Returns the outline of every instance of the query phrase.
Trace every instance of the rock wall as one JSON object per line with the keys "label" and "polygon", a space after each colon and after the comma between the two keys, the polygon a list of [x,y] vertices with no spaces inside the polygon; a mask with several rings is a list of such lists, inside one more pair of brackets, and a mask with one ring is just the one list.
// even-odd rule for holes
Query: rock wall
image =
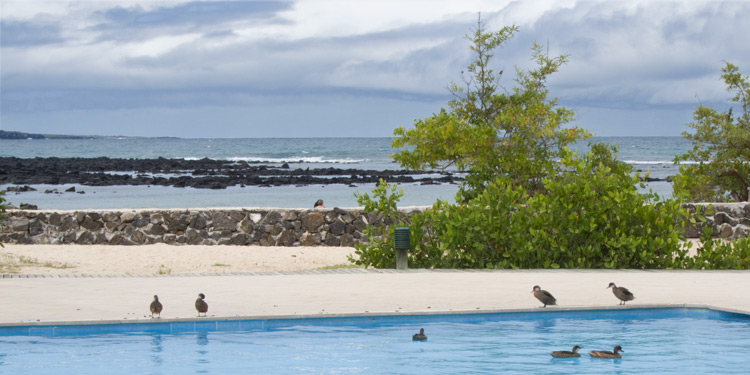
{"label": "rock wall", "polygon": [[707,215],[707,209],[709,204],[688,204],[684,205],[694,216],[696,213],[706,217],[706,222],[698,222],[694,225],[687,223],[685,230],[685,234],[687,238],[699,238],[703,227],[708,226],[712,227],[712,233],[714,237],[732,240],[748,237],[750,230],[750,203],[746,202],[740,203],[712,203],[712,215]]}
{"label": "rock wall", "polygon": [[[320,246],[351,246],[364,240],[363,230],[370,224],[380,224],[380,219],[377,215],[357,209],[334,209],[311,210],[273,209],[158,210],[94,211],[63,211],[9,210],[6,214],[6,220],[0,223],[0,243],[23,244],[90,244],[133,245],[158,243],[196,245]],[[750,230],[750,203],[715,203],[712,215],[706,215],[707,204],[685,204],[692,214],[699,213],[707,218],[706,222],[684,225],[686,238],[699,238],[703,227],[710,226],[715,237],[729,239],[748,237]],[[404,210],[404,214],[409,215],[418,210]]]}
{"label": "rock wall", "polygon": [[365,214],[360,210],[335,209],[297,210],[272,209],[180,210],[74,211],[57,212],[53,211],[13,210],[6,213],[6,219],[0,226],[0,243],[33,244],[88,244],[133,245],[158,243],[196,245],[324,246],[352,246],[364,237],[362,232],[368,224],[379,220],[377,215]]}

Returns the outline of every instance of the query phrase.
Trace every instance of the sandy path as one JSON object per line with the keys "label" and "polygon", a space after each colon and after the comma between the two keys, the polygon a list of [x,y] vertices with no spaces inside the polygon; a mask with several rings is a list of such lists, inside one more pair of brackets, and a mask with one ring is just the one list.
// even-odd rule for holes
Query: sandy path
{"label": "sandy path", "polygon": [[271,247],[249,246],[175,246],[163,244],[136,246],[72,245],[24,245],[6,244],[4,248],[0,248],[0,273],[47,275],[88,274],[97,275],[139,275],[216,273],[253,272],[291,270],[308,270],[352,264],[347,260],[347,255],[353,254],[354,249],[350,247]]}
{"label": "sandy path", "polygon": [[[6,244],[4,248],[0,248],[0,274],[55,275],[87,274],[92,275],[177,275],[193,274],[311,270],[328,267],[353,266],[346,258],[354,253],[354,247],[275,247],[247,246],[177,246],[161,244],[134,246],[78,245],[28,245]],[[691,240],[696,243],[690,253],[695,254],[698,240]]]}

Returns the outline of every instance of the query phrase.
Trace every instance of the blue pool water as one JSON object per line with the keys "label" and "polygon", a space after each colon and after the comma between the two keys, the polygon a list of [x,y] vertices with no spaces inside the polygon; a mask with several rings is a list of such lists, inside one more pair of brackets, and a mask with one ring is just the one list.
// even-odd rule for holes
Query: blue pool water
{"label": "blue pool water", "polygon": [[[323,373],[338,374],[454,374],[493,373],[516,374],[543,373],[574,374],[704,374],[708,373],[747,374],[750,367],[750,320],[747,316],[702,309],[641,309],[586,311],[548,311],[537,313],[514,313],[338,318],[184,322],[81,326],[0,328],[0,373],[35,374],[180,374],[195,373],[218,374],[254,373],[271,374]],[[575,344],[582,345],[584,353],[596,349],[611,350],[614,345],[621,345],[625,351],[621,360],[592,359],[587,355],[572,359],[553,359],[548,353],[554,350],[568,350]],[[410,336],[423,327],[429,340],[414,343]],[[104,333],[113,331],[131,331],[127,333]]]}

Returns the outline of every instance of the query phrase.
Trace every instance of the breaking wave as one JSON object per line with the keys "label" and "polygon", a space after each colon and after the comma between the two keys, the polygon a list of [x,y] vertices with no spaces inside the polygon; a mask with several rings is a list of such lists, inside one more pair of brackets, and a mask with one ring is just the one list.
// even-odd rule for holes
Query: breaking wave
{"label": "breaking wave", "polygon": [[353,159],[349,158],[341,159],[327,159],[322,156],[293,156],[276,158],[270,157],[248,156],[246,157],[230,157],[225,160],[238,162],[242,161],[250,163],[298,163],[319,164],[323,163],[330,164],[359,164],[368,161],[368,159]]}
{"label": "breaking wave", "polygon": [[[623,162],[628,164],[647,165],[663,165],[661,164],[670,165],[674,165],[673,161],[652,161],[632,160],[623,160]],[[699,164],[698,162],[692,161],[683,161],[679,163],[682,164]]]}

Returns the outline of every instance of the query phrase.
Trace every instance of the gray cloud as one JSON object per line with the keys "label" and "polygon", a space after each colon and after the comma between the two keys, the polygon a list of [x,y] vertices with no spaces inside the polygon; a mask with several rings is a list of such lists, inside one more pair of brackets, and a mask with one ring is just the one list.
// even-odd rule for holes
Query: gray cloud
{"label": "gray cloud", "polygon": [[[92,17],[101,21],[90,30],[100,33],[99,41],[109,40],[124,41],[137,40],[165,32],[165,30],[207,30],[209,36],[232,34],[230,30],[222,29],[226,23],[237,21],[263,23],[282,23],[287,22],[276,15],[280,12],[287,10],[293,6],[293,2],[285,1],[228,1],[210,2],[200,1],[160,7],[148,10],[138,5],[127,7],[117,7],[94,13]],[[212,29],[219,26],[219,30]]]}
{"label": "gray cloud", "polygon": [[[355,117],[368,101],[391,104],[400,102],[398,119],[423,114],[426,103],[443,103],[448,99],[447,84],[457,80],[471,57],[465,36],[476,23],[476,13],[471,10],[428,21],[397,23],[365,32],[344,30],[329,33],[306,29],[303,20],[288,17],[298,6],[290,2],[192,2],[148,8],[136,6],[91,11],[71,21],[64,15],[2,20],[2,83],[0,106],[6,124],[22,117],[28,122],[36,113],[77,112],[68,118],[82,119],[89,110],[101,121],[103,111],[149,112],[225,108],[228,113],[246,113],[238,108],[255,108],[258,114],[263,108],[287,106],[291,114],[309,110],[309,98],[348,99],[358,104],[337,109]],[[530,16],[527,4],[515,1],[499,12],[481,13],[488,26],[495,30],[518,19],[520,33],[496,53],[495,70],[504,70],[503,86],[513,87],[513,67],[532,68],[529,52],[533,41],[549,46],[550,55],[568,54],[570,62],[548,80],[552,95],[561,98],[561,103],[581,111],[582,126],[626,129],[630,131],[653,131],[656,126],[634,126],[606,118],[606,112],[640,123],[657,118],[662,131],[678,135],[685,118],[673,114],[690,113],[699,100],[705,104],[726,105],[727,94],[718,76],[724,60],[738,64],[744,73],[750,70],[750,53],[739,36],[750,35],[750,25],[741,17],[750,13],[749,2],[630,2],[584,1],[569,7],[551,7]],[[388,135],[397,124],[382,124],[382,135]],[[408,112],[409,104],[420,107],[420,112]]]}
{"label": "gray cloud", "polygon": [[0,45],[7,47],[38,46],[43,45],[61,43],[64,39],[61,34],[61,28],[59,24],[47,21],[21,21],[12,19],[0,21]]}
{"label": "gray cloud", "polygon": [[118,7],[96,13],[104,18],[106,22],[98,25],[94,28],[103,30],[112,29],[135,29],[155,27],[159,28],[177,25],[187,25],[198,26],[208,24],[221,23],[234,20],[261,19],[275,18],[278,12],[289,9],[293,4],[292,2],[270,1],[223,1],[219,2],[192,2],[171,6],[166,6],[147,11],[142,6]]}
{"label": "gray cloud", "polygon": [[[31,112],[38,111],[146,108],[156,106],[175,108],[220,105],[240,105],[249,98],[266,95],[293,101],[293,97],[318,94],[395,99],[432,103],[437,99],[447,99],[446,75],[462,69],[456,59],[443,59],[453,51],[467,52],[460,35],[466,28],[464,23],[450,22],[406,27],[377,33],[331,38],[310,38],[282,41],[268,39],[228,44],[223,48],[203,49],[204,44],[208,39],[234,38],[232,33],[218,34],[176,47],[169,52],[155,57],[134,57],[122,59],[116,72],[101,74],[84,70],[64,77],[22,76],[9,77],[6,84],[17,89],[3,91],[2,96],[2,109],[7,112]],[[432,47],[414,49],[388,59],[366,60],[347,65],[351,48],[376,49],[390,45],[395,40],[418,46],[422,39],[455,38]],[[412,87],[404,87],[403,82],[393,82],[389,79],[397,74],[413,81]],[[384,76],[383,84],[372,84]]]}
{"label": "gray cloud", "polygon": [[295,102],[299,97],[366,98],[382,100],[397,100],[407,102],[441,102],[447,100],[447,96],[443,95],[417,94],[410,92],[391,90],[374,90],[343,88],[314,89],[310,88],[282,89],[269,89],[255,90],[251,88],[234,89],[222,88],[213,88],[134,90],[101,89],[97,90],[17,90],[9,94],[3,93],[0,110],[7,113],[24,113],[29,114],[60,111],[103,110],[130,110],[146,108],[171,108],[176,109],[210,107],[239,107],[272,101]]}
{"label": "gray cloud", "polygon": [[[615,108],[650,108],[661,106],[669,109],[678,103],[689,104],[694,102],[694,96],[699,93],[714,103],[723,102],[724,96],[716,97],[719,75],[723,60],[745,62],[747,70],[750,55],[726,41],[737,40],[737,35],[750,35],[750,24],[739,19],[738,15],[750,13],[750,2],[709,2],[703,3],[655,2],[642,4],[632,11],[619,10],[618,3],[603,3],[593,7],[579,7],[556,10],[539,19],[528,34],[521,33],[521,39],[548,35],[552,45],[570,55],[570,63],[559,72],[560,79],[552,84],[560,96],[572,103]],[[692,92],[686,92],[685,82],[693,82]]]}

